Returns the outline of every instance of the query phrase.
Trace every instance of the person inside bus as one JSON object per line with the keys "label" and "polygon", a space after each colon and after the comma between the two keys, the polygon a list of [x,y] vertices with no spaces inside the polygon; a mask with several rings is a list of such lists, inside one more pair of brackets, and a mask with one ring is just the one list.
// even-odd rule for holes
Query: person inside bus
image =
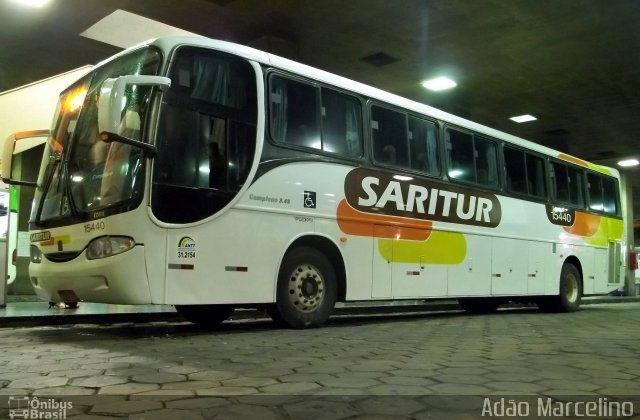
{"label": "person inside bus", "polygon": [[396,164],[397,159],[396,158],[396,148],[392,145],[385,145],[382,150],[382,163],[393,164],[391,165]]}

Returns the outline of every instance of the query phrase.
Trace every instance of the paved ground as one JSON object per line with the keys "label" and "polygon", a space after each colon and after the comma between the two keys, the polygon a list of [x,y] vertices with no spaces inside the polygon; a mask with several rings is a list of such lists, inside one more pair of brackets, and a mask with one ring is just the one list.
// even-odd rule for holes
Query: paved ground
{"label": "paved ground", "polygon": [[25,414],[16,410],[29,406],[39,417],[97,418],[200,419],[400,419],[481,418],[483,414],[502,419],[500,409],[516,408],[536,419],[553,413],[579,417],[581,409],[594,408],[609,418],[640,416],[640,303],[588,305],[575,314],[546,314],[533,309],[503,310],[494,315],[471,316],[460,312],[394,316],[337,318],[321,329],[297,331],[277,329],[268,321],[241,321],[224,324],[216,331],[201,330],[189,324],[174,322],[71,325],[0,329],[0,417]]}

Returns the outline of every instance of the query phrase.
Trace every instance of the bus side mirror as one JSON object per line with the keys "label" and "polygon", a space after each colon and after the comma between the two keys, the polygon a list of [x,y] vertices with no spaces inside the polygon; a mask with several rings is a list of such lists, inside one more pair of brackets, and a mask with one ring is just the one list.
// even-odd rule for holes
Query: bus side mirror
{"label": "bus side mirror", "polygon": [[17,132],[10,135],[5,141],[3,149],[1,165],[1,176],[3,183],[14,185],[37,187],[37,173],[29,175],[23,173],[19,176],[13,173],[14,169],[14,162],[13,160],[15,155],[45,142],[50,134],[50,130],[32,130],[28,131]]}
{"label": "bus side mirror", "polygon": [[125,92],[127,85],[139,85],[156,86],[163,90],[171,86],[171,79],[160,76],[126,75],[115,78],[106,79],[101,86],[98,108],[98,125],[99,133],[119,134],[119,130],[123,117],[124,108],[127,102]]}

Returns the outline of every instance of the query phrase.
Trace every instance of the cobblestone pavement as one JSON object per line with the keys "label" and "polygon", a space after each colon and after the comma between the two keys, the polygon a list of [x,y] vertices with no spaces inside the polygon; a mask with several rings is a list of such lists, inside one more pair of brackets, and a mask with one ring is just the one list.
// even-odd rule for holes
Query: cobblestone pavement
{"label": "cobblestone pavement", "polygon": [[549,314],[530,309],[504,310],[492,315],[471,316],[460,312],[393,316],[336,318],[323,328],[303,331],[278,329],[266,321],[241,321],[224,323],[218,330],[203,330],[187,323],[162,323],[97,325],[79,324],[54,327],[0,328],[0,417],[20,416],[24,407],[43,418],[65,418],[200,419],[399,419],[480,418],[483,414],[501,418],[500,409],[516,408],[535,418],[552,413],[578,417],[581,409],[598,407],[598,413],[608,418],[640,416],[640,304],[636,303],[591,305],[574,314]]}

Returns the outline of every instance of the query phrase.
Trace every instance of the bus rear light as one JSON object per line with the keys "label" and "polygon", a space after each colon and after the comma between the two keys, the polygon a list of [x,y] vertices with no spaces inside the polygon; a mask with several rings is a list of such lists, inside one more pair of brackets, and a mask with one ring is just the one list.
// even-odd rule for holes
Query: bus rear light
{"label": "bus rear light", "polygon": [[87,248],[86,253],[87,259],[91,260],[104,258],[125,252],[131,249],[135,246],[135,242],[133,238],[121,236],[104,236],[95,239],[90,242]]}
{"label": "bus rear light", "polygon": [[634,270],[638,270],[638,256],[636,252],[630,252],[629,255],[629,270],[634,271]]}

